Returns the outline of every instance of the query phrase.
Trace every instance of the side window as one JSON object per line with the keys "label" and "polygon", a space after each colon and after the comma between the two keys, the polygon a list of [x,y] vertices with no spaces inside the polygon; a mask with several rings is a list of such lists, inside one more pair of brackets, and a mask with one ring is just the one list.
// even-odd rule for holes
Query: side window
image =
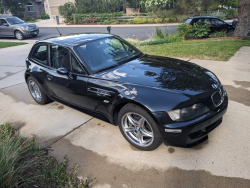
{"label": "side window", "polygon": [[210,20],[206,18],[201,18],[203,19],[199,19],[197,23],[197,24],[202,25],[210,23]]}
{"label": "side window", "polygon": [[38,61],[43,64],[48,65],[47,56],[47,45],[39,45],[35,46],[35,47],[32,53],[31,58],[32,58]]}
{"label": "side window", "polygon": [[220,20],[216,19],[211,19],[211,22],[212,26],[220,26],[224,25],[224,22]]}
{"label": "side window", "polygon": [[3,19],[0,19],[0,26],[3,26],[4,23],[7,23],[7,21]]}
{"label": "side window", "polygon": [[50,48],[50,62],[52,67],[57,69],[62,67],[68,69],[66,70],[71,71],[70,64],[70,59],[69,50],[63,47],[56,45],[51,45]]}
{"label": "side window", "polygon": [[72,72],[78,74],[86,74],[86,72],[84,70],[80,65],[74,56],[72,54],[71,58],[72,68]]}

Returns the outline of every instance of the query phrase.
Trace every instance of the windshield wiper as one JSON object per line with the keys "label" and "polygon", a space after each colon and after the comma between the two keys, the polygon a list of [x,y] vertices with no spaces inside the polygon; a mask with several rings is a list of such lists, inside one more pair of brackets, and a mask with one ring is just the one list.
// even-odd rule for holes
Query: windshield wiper
{"label": "windshield wiper", "polygon": [[107,70],[111,68],[117,67],[119,64],[115,64],[117,65],[113,65],[102,69],[95,72],[96,73],[97,73]]}

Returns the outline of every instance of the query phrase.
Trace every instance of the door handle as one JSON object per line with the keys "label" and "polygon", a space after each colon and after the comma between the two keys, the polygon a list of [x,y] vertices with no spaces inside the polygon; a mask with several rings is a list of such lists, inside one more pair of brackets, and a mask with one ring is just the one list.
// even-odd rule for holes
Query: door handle
{"label": "door handle", "polygon": [[53,79],[53,76],[50,75],[46,75],[46,76],[49,81]]}

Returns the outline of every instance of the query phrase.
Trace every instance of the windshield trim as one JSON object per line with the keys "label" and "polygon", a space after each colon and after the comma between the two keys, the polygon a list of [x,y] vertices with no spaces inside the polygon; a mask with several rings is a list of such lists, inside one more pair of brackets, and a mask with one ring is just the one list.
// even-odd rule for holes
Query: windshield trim
{"label": "windshield trim", "polygon": [[[114,36],[105,37],[96,39],[79,44],[73,47],[73,52],[74,50],[75,55],[77,55],[84,65],[91,74],[93,74],[107,70],[114,67],[119,66],[122,64],[127,63],[125,62],[131,61],[131,59],[142,57],[144,55],[146,55],[138,49],[136,47],[129,43],[125,40],[117,36],[113,35]],[[129,46],[131,46],[136,49],[139,53],[136,55],[132,57],[127,60],[125,60],[116,65],[112,65],[95,71],[90,68],[89,66],[81,56],[78,52],[77,49],[77,47],[81,46],[88,43],[100,40],[107,39],[109,38],[113,38],[117,39],[121,41],[121,43],[123,43]]]}

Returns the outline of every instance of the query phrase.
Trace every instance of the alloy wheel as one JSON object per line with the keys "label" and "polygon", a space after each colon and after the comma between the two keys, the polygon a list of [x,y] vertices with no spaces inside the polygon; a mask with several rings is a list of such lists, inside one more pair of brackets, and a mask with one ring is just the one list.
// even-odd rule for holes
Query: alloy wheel
{"label": "alloy wheel", "polygon": [[126,136],[135,144],[139,146],[146,147],[153,143],[154,137],[153,130],[151,126],[146,119],[142,116],[136,113],[131,112],[123,115],[122,120],[122,128]]}
{"label": "alloy wheel", "polygon": [[16,32],[16,37],[18,40],[22,40],[23,37],[21,33],[20,32]]}
{"label": "alloy wheel", "polygon": [[30,80],[29,83],[29,88],[31,93],[33,97],[36,101],[41,102],[42,98],[40,90],[37,84],[32,80]]}

